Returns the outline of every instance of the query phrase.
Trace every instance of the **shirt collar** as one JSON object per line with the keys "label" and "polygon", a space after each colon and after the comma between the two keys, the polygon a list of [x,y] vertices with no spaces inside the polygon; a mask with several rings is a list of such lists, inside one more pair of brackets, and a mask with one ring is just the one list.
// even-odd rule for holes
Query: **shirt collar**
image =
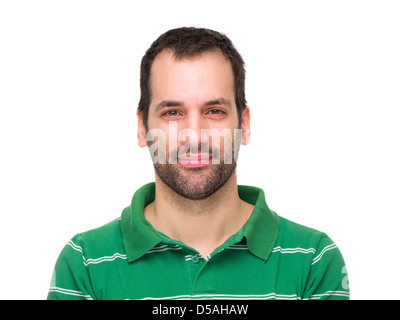
{"label": "shirt collar", "polygon": [[244,225],[243,227],[244,237],[246,238],[248,247],[251,252],[258,257],[266,261],[273,250],[278,235],[279,225],[279,218],[277,214],[269,209],[266,203],[264,193],[262,189],[250,186],[243,186],[239,185],[238,188],[239,197],[243,200],[254,205],[255,206],[250,217]]}
{"label": "shirt collar", "polygon": [[[143,208],[155,200],[155,183],[153,182],[145,185],[136,191],[131,201],[131,205],[123,210],[121,218],[121,229],[123,241],[129,263],[141,257],[155,246],[163,241],[162,237],[159,234],[145,218],[143,212]],[[250,217],[243,227],[243,235],[246,239],[249,250],[260,259],[267,260],[275,244],[277,238],[279,226],[279,218],[276,213],[270,210],[266,204],[263,190],[255,187],[238,185],[238,189],[239,197],[243,200],[252,204],[255,206]]]}

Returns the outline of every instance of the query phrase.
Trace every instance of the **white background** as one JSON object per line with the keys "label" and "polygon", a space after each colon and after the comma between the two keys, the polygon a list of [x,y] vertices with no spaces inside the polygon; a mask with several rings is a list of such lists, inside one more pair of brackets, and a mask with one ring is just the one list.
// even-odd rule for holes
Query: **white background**
{"label": "white background", "polygon": [[337,243],[347,263],[352,299],[400,299],[399,217],[400,213],[400,114],[400,6],[398,1],[214,1],[0,1],[0,215],[0,299],[45,299],[54,265],[64,245],[74,234],[99,226],[116,218],[129,203],[135,190],[155,178],[148,150],[137,147],[136,133],[137,123],[135,112],[139,98],[139,64],[145,51],[160,34],[172,28],[183,26],[207,27],[228,34],[245,60],[247,72],[247,100],[251,109],[252,139],[250,145],[241,149],[238,167],[239,183],[258,186],[264,189],[269,207],[280,215],[294,221],[325,232]]}

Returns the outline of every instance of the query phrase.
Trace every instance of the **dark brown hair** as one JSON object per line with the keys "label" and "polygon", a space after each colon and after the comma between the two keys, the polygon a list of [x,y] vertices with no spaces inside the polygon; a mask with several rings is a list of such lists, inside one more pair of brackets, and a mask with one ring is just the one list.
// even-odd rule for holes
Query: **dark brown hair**
{"label": "dark brown hair", "polygon": [[203,28],[184,27],[181,28],[169,30],[154,41],[143,57],[141,62],[140,77],[140,84],[141,94],[138,106],[138,110],[142,115],[143,122],[147,131],[148,128],[148,112],[151,100],[150,77],[152,64],[157,55],[164,49],[171,49],[174,53],[176,59],[193,56],[209,51],[220,50],[223,54],[230,62],[232,67],[234,78],[235,103],[237,108],[239,119],[239,128],[241,124],[241,117],[242,113],[246,107],[245,92],[245,74],[244,61],[229,38],[223,34],[215,31]]}

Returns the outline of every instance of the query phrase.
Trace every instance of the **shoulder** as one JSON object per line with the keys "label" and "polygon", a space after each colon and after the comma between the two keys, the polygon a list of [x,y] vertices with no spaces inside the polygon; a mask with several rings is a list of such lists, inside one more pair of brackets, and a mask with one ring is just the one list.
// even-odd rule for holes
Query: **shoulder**
{"label": "shoulder", "polygon": [[87,254],[94,255],[94,256],[114,253],[117,251],[122,251],[123,247],[122,240],[120,224],[120,217],[110,222],[99,227],[77,234],[67,243],[71,246],[75,246],[75,248],[79,248]]}
{"label": "shoulder", "polygon": [[[326,233],[304,226],[281,217],[280,217],[280,224],[277,242],[273,252],[277,252],[281,253],[285,256],[292,256],[291,262],[296,270],[303,268],[304,272],[303,277],[302,299],[349,299],[350,295],[349,290],[347,271],[343,257],[338,247]],[[290,253],[286,255],[284,253]]]}
{"label": "shoulder", "polygon": [[318,245],[322,238],[327,237],[325,233],[315,229],[300,224],[279,216],[279,230],[277,242],[284,242],[285,244],[298,245]]}
{"label": "shoulder", "polygon": [[337,246],[331,238],[324,232],[302,225],[279,216],[279,231],[276,243],[276,247],[285,248],[295,248],[307,250],[315,254],[314,255],[313,263],[318,262],[322,256],[328,251],[336,252],[340,257],[341,255]]}
{"label": "shoulder", "polygon": [[277,240],[275,246],[279,251],[287,253],[292,252],[311,253],[312,255],[311,265],[320,264],[328,264],[336,261],[340,266],[344,266],[344,261],[339,249],[332,239],[325,233],[309,227],[307,227],[279,216],[280,225],[279,223],[279,231]]}

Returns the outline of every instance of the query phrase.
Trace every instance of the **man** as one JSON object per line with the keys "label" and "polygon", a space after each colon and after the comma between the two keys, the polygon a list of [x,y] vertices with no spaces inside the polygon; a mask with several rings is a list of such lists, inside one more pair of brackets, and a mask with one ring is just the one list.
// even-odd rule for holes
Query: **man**
{"label": "man", "polygon": [[141,97],[138,109],[138,141],[140,146],[149,148],[155,168],[155,183],[146,184],[136,192],[129,207],[124,209],[121,217],[99,228],[76,235],[65,247],[56,264],[48,299],[349,299],[349,294],[346,269],[338,248],[326,234],[291,222],[279,216],[268,208],[262,190],[255,187],[237,186],[236,163],[240,143],[247,144],[250,130],[250,115],[244,95],[245,72],[243,60],[226,36],[211,30],[195,28],[180,28],[166,32],[154,42],[143,57],[141,67]]}

